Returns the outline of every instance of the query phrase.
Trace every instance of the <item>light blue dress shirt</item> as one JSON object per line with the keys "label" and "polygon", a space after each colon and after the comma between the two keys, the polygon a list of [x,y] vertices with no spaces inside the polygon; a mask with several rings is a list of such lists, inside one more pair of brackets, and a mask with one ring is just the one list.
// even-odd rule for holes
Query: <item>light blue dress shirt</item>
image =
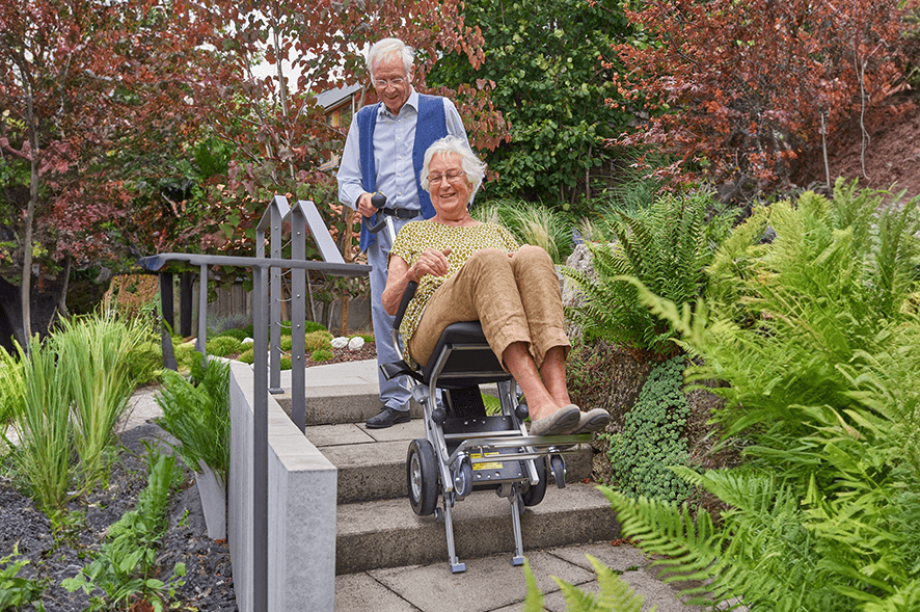
{"label": "light blue dress shirt", "polygon": [[[397,116],[392,114],[384,104],[380,104],[374,136],[374,152],[377,175],[377,187],[387,198],[387,208],[420,209],[413,165],[413,151],[418,113],[419,94],[413,88],[409,97]],[[358,197],[364,193],[361,177],[359,137],[359,129],[355,113],[350,126],[337,176],[340,201],[355,210]],[[469,142],[460,116],[453,102],[443,97],[445,120],[448,133]]]}

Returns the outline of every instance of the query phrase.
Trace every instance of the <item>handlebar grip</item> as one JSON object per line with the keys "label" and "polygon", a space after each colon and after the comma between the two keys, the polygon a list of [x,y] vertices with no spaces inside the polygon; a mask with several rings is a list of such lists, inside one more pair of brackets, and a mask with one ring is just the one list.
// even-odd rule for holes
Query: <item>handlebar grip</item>
{"label": "handlebar grip", "polygon": [[365,221],[368,225],[367,230],[372,233],[377,233],[386,226],[386,219],[383,214],[378,212],[375,218],[379,216],[379,221],[372,223],[369,218],[365,218]]}
{"label": "handlebar grip", "polygon": [[386,220],[383,214],[379,212],[379,209],[384,208],[387,200],[385,195],[378,191],[373,194],[371,200],[373,206],[378,209],[378,211],[375,215],[376,222],[371,222],[369,217],[363,220],[367,224],[367,228],[370,233],[378,233],[386,224]]}

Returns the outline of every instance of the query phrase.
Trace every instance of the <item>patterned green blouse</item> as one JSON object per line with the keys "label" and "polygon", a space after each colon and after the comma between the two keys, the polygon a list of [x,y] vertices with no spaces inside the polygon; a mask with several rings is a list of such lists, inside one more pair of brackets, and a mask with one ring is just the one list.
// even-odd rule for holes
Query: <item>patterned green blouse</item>
{"label": "patterned green blouse", "polygon": [[[427,275],[422,278],[415,296],[408,306],[400,327],[400,332],[405,347],[417,328],[429,299],[436,290],[449,278],[453,276],[475,251],[491,247],[510,252],[518,251],[519,246],[513,236],[502,226],[490,222],[470,227],[453,227],[426,220],[407,223],[400,231],[389,253],[402,258],[411,267],[425,249],[432,248],[440,250],[450,247],[452,252],[448,258],[449,268],[447,275],[442,277]],[[413,364],[406,347],[403,353],[407,363]]]}

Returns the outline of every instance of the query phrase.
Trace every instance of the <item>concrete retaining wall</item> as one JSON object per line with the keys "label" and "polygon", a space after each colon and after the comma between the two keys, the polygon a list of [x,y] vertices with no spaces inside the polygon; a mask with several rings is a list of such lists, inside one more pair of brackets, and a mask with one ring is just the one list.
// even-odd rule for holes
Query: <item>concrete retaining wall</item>
{"label": "concrete retaining wall", "polygon": [[[268,409],[269,464],[268,593],[269,610],[281,612],[334,612],[336,523],[337,470],[302,434],[270,395]],[[234,586],[240,612],[253,612],[253,505],[252,490],[253,468],[252,444],[253,426],[253,372],[249,365],[234,361],[231,365],[231,460],[228,488],[228,542],[232,557]]]}

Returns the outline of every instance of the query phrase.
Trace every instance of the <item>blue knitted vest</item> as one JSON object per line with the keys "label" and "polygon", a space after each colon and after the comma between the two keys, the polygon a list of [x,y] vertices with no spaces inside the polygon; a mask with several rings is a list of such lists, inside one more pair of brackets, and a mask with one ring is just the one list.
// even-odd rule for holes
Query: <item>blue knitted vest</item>
{"label": "blue knitted vest", "polygon": [[[421,213],[424,219],[432,218],[435,214],[428,192],[421,188],[420,181],[425,152],[432,143],[448,134],[446,124],[443,99],[439,97],[420,94],[418,115],[413,152],[413,163],[419,200],[421,205]],[[358,113],[357,118],[359,130],[359,145],[362,182],[362,187],[366,192],[373,193],[377,190],[376,181],[376,168],[374,158],[373,139],[380,103],[362,108]],[[360,247],[363,252],[376,241],[376,235],[367,231],[366,224],[362,223]]]}

